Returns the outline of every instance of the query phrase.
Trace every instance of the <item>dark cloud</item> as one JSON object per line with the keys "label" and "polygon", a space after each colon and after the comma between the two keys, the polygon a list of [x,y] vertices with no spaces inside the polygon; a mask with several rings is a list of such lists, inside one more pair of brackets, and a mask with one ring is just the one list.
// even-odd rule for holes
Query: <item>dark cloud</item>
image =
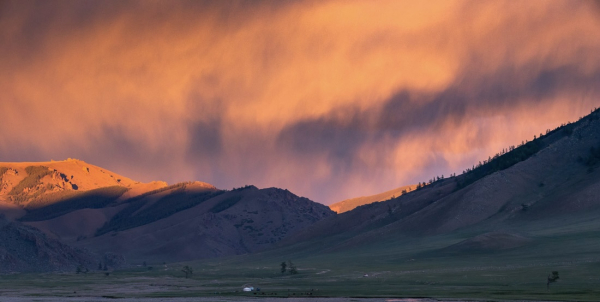
{"label": "dark cloud", "polygon": [[598,2],[565,1],[545,2],[515,1],[440,2],[364,1],[84,1],[0,1],[0,113],[0,161],[13,161],[79,158],[141,181],[164,180],[170,182],[197,179],[226,188],[247,184],[284,187],[322,202],[375,193],[424,180],[434,175],[456,172],[510,144],[586,113],[598,104],[600,77],[600,22],[590,6]]}
{"label": "dark cloud", "polygon": [[[77,142],[66,142],[65,146],[71,147],[63,150],[53,158],[62,160],[69,157],[73,158],[86,160],[93,164],[110,170],[135,180],[148,181],[163,180],[154,176],[162,173],[171,174],[176,174],[179,167],[165,164],[171,161],[174,154],[177,154],[173,147],[169,146],[169,142],[165,140],[163,148],[153,148],[148,146],[147,142],[130,134],[127,129],[119,126],[109,126],[107,125],[102,127],[101,131],[91,136],[86,144],[81,144]],[[178,178],[169,179],[169,181],[183,181],[186,177],[183,175]],[[88,160],[93,157],[92,161]]]}
{"label": "dark cloud", "polygon": [[[298,156],[310,158],[318,154],[324,155],[333,166],[334,171],[364,171],[382,169],[369,163],[361,163],[359,149],[368,146],[376,148],[382,157],[390,156],[394,149],[385,147],[390,138],[394,141],[402,141],[403,137],[411,135],[424,136],[431,136],[441,132],[442,128],[447,127],[449,120],[453,124],[460,124],[470,120],[504,115],[507,111],[525,104],[530,105],[550,105],[558,96],[571,96],[593,91],[594,96],[600,93],[600,69],[583,72],[579,66],[564,66],[548,69],[539,69],[533,74],[534,69],[526,64],[517,68],[501,68],[490,74],[479,74],[476,66],[471,66],[468,73],[443,91],[433,94],[420,91],[401,90],[379,106],[363,112],[352,108],[341,108],[322,118],[304,120],[286,127],[278,136],[279,147]],[[427,161],[420,174],[409,182],[415,183],[434,173],[452,173],[447,164],[439,155],[432,158],[422,158]],[[478,141],[486,142],[484,137],[493,134],[483,131],[478,133]],[[515,66],[510,62],[505,62],[504,66]],[[378,164],[387,165],[386,161],[382,161]],[[339,114],[340,110],[347,114]],[[539,127],[538,131],[546,130]]]}

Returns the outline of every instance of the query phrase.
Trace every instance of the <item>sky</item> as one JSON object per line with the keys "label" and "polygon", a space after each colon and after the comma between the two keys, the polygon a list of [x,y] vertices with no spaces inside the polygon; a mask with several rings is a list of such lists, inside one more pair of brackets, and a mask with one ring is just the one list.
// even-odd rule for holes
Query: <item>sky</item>
{"label": "sky", "polygon": [[464,169],[504,149],[569,121],[575,121],[600,104],[600,1],[352,1],[274,1],[0,1],[0,161],[43,161],[77,158],[139,181],[163,180],[172,183],[197,179],[224,189],[252,184],[261,187],[280,187],[325,204],[425,181],[437,175],[460,174]]}

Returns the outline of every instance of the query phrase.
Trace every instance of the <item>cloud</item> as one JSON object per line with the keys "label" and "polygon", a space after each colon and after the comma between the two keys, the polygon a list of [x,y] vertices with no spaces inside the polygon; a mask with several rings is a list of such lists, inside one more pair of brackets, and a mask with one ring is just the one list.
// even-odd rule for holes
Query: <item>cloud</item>
{"label": "cloud", "polygon": [[119,1],[109,2],[71,1],[49,4],[42,1],[0,1],[0,109],[0,153],[3,161],[79,158],[143,181],[162,179],[171,182],[198,179],[225,188],[247,184],[283,187],[321,202],[330,203],[345,198],[374,193],[460,171],[487,156],[562,123],[582,116],[599,103],[600,71],[600,20],[592,1],[437,1],[424,3],[383,1],[194,1],[159,2]]}

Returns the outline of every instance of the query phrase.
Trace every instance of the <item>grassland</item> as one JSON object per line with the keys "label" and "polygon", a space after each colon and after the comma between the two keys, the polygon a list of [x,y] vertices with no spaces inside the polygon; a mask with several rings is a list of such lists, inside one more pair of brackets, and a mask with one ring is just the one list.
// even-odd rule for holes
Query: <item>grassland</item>
{"label": "grassland", "polygon": [[[148,297],[204,297],[216,295],[226,297],[253,297],[255,293],[244,293],[240,290],[245,283],[262,289],[257,294],[262,297],[426,297],[441,299],[581,301],[600,301],[600,223],[591,212],[589,216],[565,217],[560,223],[553,221],[533,221],[525,225],[506,226],[505,231],[518,232],[531,239],[531,243],[515,249],[501,250],[476,250],[448,253],[443,248],[489,230],[485,227],[446,235],[414,238],[390,234],[383,240],[376,238],[360,244],[348,245],[340,238],[329,238],[249,255],[173,264],[153,263],[142,266],[142,259],[131,260],[132,268],[112,272],[107,277],[103,271],[92,271],[86,274],[62,273],[29,275],[25,274],[4,275],[0,280],[3,295],[29,296]],[[298,266],[299,274],[281,274],[279,264],[290,259]],[[560,280],[546,288],[546,277],[552,271],[560,271]],[[186,280],[181,269],[185,264],[194,268],[194,275]]]}

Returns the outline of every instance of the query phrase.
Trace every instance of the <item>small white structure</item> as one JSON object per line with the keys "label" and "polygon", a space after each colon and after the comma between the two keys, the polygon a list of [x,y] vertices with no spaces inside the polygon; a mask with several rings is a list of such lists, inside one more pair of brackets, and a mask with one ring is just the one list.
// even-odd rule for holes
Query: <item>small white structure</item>
{"label": "small white structure", "polygon": [[245,292],[249,292],[254,291],[254,287],[250,287],[252,286],[248,287],[244,287],[243,290]]}

